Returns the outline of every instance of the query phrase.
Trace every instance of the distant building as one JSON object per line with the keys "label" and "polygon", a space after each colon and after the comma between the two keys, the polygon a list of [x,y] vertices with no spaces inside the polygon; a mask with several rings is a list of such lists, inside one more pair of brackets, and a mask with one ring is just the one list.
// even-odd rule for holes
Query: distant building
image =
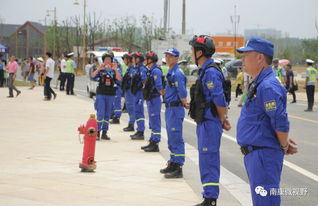
{"label": "distant building", "polygon": [[7,24],[0,24],[0,43],[6,46],[9,50],[9,55],[14,55],[18,58],[26,58],[30,56],[40,56],[44,54],[45,45],[44,41],[45,31],[45,27],[39,23],[27,21],[23,25]]}
{"label": "distant building", "polygon": [[215,46],[216,48],[216,52],[219,53],[226,53],[235,54],[235,49],[239,48],[244,46],[244,37],[242,36],[235,36],[237,37],[231,36],[212,36],[212,38],[214,41]]}
{"label": "distant building", "polygon": [[244,36],[248,39],[253,36],[256,36],[266,38],[281,38],[282,36],[282,31],[281,31],[274,29],[248,29],[244,30]]}

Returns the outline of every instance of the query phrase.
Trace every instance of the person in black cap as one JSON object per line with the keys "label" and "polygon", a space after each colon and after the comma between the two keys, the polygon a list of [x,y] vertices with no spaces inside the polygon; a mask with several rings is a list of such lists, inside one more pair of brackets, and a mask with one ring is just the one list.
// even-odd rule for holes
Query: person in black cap
{"label": "person in black cap", "polygon": [[[286,111],[286,90],[277,79],[275,74],[271,68],[272,59],[274,55],[274,45],[267,40],[255,37],[252,37],[244,48],[237,49],[238,52],[244,54],[242,60],[245,72],[252,76],[253,80],[249,86],[246,102],[241,111],[237,126],[237,142],[241,147],[241,151],[244,156],[244,163],[247,173],[251,189],[253,205],[264,206],[280,206],[280,197],[278,192],[283,164],[284,154],[293,154],[297,152],[296,142],[289,138],[289,123]],[[278,195],[270,195],[274,192]]]}

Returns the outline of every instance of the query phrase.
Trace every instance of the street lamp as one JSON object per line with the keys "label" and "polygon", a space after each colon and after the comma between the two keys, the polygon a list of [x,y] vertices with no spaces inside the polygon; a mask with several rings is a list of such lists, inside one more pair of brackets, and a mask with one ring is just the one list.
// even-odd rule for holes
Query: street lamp
{"label": "street lamp", "polygon": [[234,16],[230,16],[232,24],[233,24],[234,34],[234,55],[236,58],[236,52],[237,44],[236,40],[237,36],[238,26],[240,21],[240,17],[241,16],[237,15],[236,10],[237,6],[235,4],[234,6]]}
{"label": "street lamp", "polygon": [[47,15],[45,16],[50,16],[50,12],[53,12],[54,17],[54,21],[53,34],[53,58],[57,57],[56,56],[56,28],[57,24],[56,26],[57,22],[56,12],[56,8],[55,6],[53,10],[47,10]]}
{"label": "street lamp", "polygon": [[19,31],[17,26],[15,36],[15,48],[16,46],[15,50],[16,48],[15,53],[16,58],[18,58],[18,45],[17,47],[18,43],[18,35],[22,34],[22,31]]}
{"label": "street lamp", "polygon": [[[86,49],[87,51],[86,42],[87,31],[86,18],[86,10],[87,4],[86,0],[82,0],[84,1],[83,5],[84,9],[84,15],[83,22],[84,20],[83,29],[83,45],[82,52],[83,60],[82,67],[83,71],[85,70],[86,56]],[[81,4],[77,1],[79,0],[74,0],[76,1],[72,4],[79,6]]]}

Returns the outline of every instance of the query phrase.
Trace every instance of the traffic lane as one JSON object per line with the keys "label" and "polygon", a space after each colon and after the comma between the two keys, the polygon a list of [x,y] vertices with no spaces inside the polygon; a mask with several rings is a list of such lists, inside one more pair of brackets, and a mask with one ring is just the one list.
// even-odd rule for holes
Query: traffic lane
{"label": "traffic lane", "polygon": [[[318,167],[316,166],[318,163],[318,158],[312,158],[313,156],[317,157],[318,153],[317,128],[318,124],[291,117],[293,116],[297,116],[304,113],[308,115],[303,118],[310,118],[314,115],[312,113],[308,114],[304,112],[299,112],[299,105],[293,104],[288,106],[287,111],[289,116],[290,126],[290,131],[289,136],[297,142],[300,151],[296,154],[291,156],[284,157],[289,161],[315,174],[318,174]],[[232,127],[232,129],[226,133],[236,138],[236,128],[241,109],[241,108],[233,105],[233,102],[228,114]]]}
{"label": "traffic lane", "polygon": [[[299,205],[310,205],[310,203],[318,201],[318,197],[311,192],[315,192],[317,187],[317,183],[308,178],[301,174],[284,165],[282,174],[281,187],[289,189],[303,187],[310,188],[310,193],[306,196],[301,197],[289,196],[284,196],[282,199],[282,205],[298,206]],[[240,152],[239,146],[233,141],[223,137],[222,139],[220,151],[221,161],[221,165],[248,183],[248,178],[245,170],[244,163],[244,156]],[[195,131],[197,127],[192,123],[187,122],[189,121],[184,121],[183,126],[184,138],[186,142],[196,147],[197,143],[197,139]],[[232,108],[230,113],[232,114],[233,121],[236,118],[240,111]],[[235,134],[235,131],[225,133],[231,135]],[[165,127],[164,119],[163,122],[163,126]]]}
{"label": "traffic lane", "polygon": [[314,107],[314,111],[312,112],[304,112],[304,110],[308,108],[307,107],[305,104],[301,104],[295,103],[297,104],[287,104],[287,111],[291,118],[295,118],[300,117],[298,118],[303,118],[305,122],[316,122],[318,126],[318,112],[317,107]]}

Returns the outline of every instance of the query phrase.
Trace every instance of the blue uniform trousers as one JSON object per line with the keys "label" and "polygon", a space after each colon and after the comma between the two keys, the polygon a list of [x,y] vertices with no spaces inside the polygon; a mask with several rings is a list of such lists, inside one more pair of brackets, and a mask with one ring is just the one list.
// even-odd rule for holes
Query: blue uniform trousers
{"label": "blue uniform trousers", "polygon": [[203,191],[202,195],[206,198],[212,198],[217,199],[219,195],[219,189],[220,167],[220,152],[219,152],[222,133],[221,121],[217,120],[206,120],[201,123],[197,125],[198,146],[199,156],[199,166],[200,172],[201,182],[203,186]]}
{"label": "blue uniform trousers", "polygon": [[150,140],[157,143],[160,142],[161,136],[161,117],[160,112],[161,114],[161,109],[162,101],[160,96],[158,96],[151,99],[152,100],[147,100],[147,106],[149,118],[149,127],[151,130],[151,135]]}
{"label": "blue uniform trousers", "polygon": [[95,109],[97,113],[97,119],[98,127],[98,131],[108,131],[109,121],[111,115],[112,107],[114,100],[114,96],[97,94],[96,97],[95,105]]}
{"label": "blue uniform trousers", "polygon": [[134,95],[135,99],[135,115],[137,126],[137,131],[142,131],[142,133],[145,129],[145,122],[144,111],[144,107],[143,102],[144,104],[143,92],[144,91],[140,90]]}
{"label": "blue uniform trousers", "polygon": [[112,111],[112,115],[118,118],[120,118],[122,113],[121,100],[122,93],[122,89],[119,87],[117,87],[116,91],[116,95],[114,99],[113,107]]}
{"label": "blue uniform trousers", "polygon": [[280,180],[283,164],[284,154],[282,150],[276,149],[266,148],[264,149],[255,150],[247,154],[244,158],[244,162],[245,166],[248,176],[251,189],[252,198],[254,206],[280,206],[280,196],[278,191]]}
{"label": "blue uniform trousers", "polygon": [[130,125],[134,125],[135,121],[135,96],[132,94],[130,89],[126,91],[125,94],[126,107],[128,112],[129,118],[129,123]]}
{"label": "blue uniform trousers", "polygon": [[183,107],[168,107],[167,109],[166,107],[165,115],[166,127],[168,138],[168,147],[171,153],[170,154],[170,162],[173,162],[178,164],[183,165],[185,161],[185,147],[182,133],[183,131],[183,127],[184,111]]}

